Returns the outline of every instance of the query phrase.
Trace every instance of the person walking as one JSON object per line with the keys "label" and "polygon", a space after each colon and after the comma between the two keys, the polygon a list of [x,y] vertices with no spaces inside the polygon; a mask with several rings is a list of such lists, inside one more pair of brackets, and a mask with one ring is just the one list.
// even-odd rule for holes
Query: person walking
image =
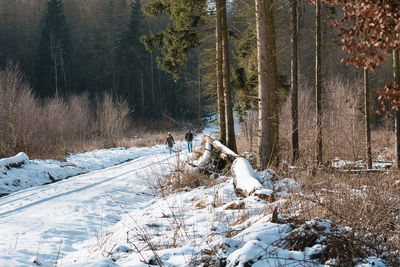
{"label": "person walking", "polygon": [[165,143],[168,147],[169,149],[169,153],[172,154],[173,146],[175,142],[174,143],[174,138],[172,137],[171,132],[168,132],[168,135],[166,139]]}
{"label": "person walking", "polygon": [[190,153],[192,152],[192,148],[193,134],[192,134],[190,129],[189,128],[185,136],[185,140],[187,141],[188,151]]}

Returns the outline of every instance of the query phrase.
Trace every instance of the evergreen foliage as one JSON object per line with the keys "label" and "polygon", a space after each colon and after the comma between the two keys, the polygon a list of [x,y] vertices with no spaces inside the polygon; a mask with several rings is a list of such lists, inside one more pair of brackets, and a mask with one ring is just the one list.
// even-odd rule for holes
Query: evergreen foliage
{"label": "evergreen foliage", "polygon": [[147,48],[149,49],[153,48],[155,44],[158,44],[161,50],[161,55],[157,59],[160,68],[172,74],[175,80],[179,79],[179,74],[183,65],[188,58],[190,50],[199,45],[199,39],[201,35],[199,28],[203,21],[202,16],[205,16],[206,6],[206,0],[153,0],[144,9],[147,14],[154,16],[158,16],[164,13],[168,13],[172,22],[166,28],[155,35],[144,39]]}
{"label": "evergreen foliage", "polygon": [[65,18],[62,0],[49,0],[47,3],[47,10],[41,23],[43,23],[37,56],[35,85],[38,95],[42,97],[49,97],[55,95],[63,95],[67,93],[68,86],[67,79],[69,64],[70,49],[69,30]]}

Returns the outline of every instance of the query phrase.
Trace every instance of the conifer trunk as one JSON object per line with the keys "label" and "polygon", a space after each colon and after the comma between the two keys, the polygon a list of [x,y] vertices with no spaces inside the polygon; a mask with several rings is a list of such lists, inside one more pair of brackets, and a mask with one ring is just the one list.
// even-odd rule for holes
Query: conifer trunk
{"label": "conifer trunk", "polygon": [[[400,111],[395,111],[395,124],[396,144],[396,167],[400,169]],[[399,86],[400,84],[400,79],[399,58],[399,49],[394,49],[393,52],[393,78],[395,86]]]}
{"label": "conifer trunk", "polygon": [[365,111],[364,116],[365,127],[366,153],[367,168],[370,169],[372,168],[372,164],[371,145],[371,139],[370,124],[369,103],[369,97],[370,99],[369,92],[369,72],[367,67],[364,67],[364,107]]}
{"label": "conifer trunk", "polygon": [[216,0],[216,59],[216,66],[217,86],[218,108],[219,130],[219,139],[221,143],[226,144],[226,128],[225,107],[224,91],[223,82],[223,56],[222,33],[221,21],[222,17],[222,6],[221,0]]}
{"label": "conifer trunk", "polygon": [[298,125],[298,21],[297,0],[291,0],[291,17],[292,21],[291,26],[292,27],[291,32],[292,57],[291,62],[291,106],[292,128],[292,163],[294,163],[298,160],[299,156],[299,148]]}
{"label": "conifer trunk", "polygon": [[278,81],[277,58],[276,53],[275,32],[274,17],[273,4],[273,0],[266,0],[266,24],[267,36],[268,70],[269,86],[268,90],[270,91],[269,112],[273,116],[268,118],[270,121],[269,125],[272,127],[271,136],[272,145],[271,150],[269,162],[272,163],[273,160],[278,167],[279,163],[279,112],[278,89]]}
{"label": "conifer trunk", "polygon": [[223,71],[225,95],[226,124],[227,130],[227,147],[236,152],[237,152],[236,144],[236,140],[234,126],[233,110],[232,95],[231,83],[230,78],[229,52],[228,40],[227,19],[227,15],[226,0],[221,0],[221,10],[222,8],[221,17],[222,38],[223,48]]}
{"label": "conifer trunk", "polygon": [[277,149],[278,134],[276,93],[277,86],[276,71],[275,43],[273,27],[272,2],[271,0],[255,0],[256,14],[257,44],[258,81],[259,93],[259,116],[258,139],[259,161],[259,169],[266,169],[276,155]]}
{"label": "conifer trunk", "polygon": [[228,147],[235,152],[237,152],[236,146],[235,127],[233,116],[232,90],[230,75],[231,75],[229,65],[229,56],[228,33],[228,24],[227,17],[226,0],[221,0],[221,6],[222,10],[221,17],[222,38],[223,52],[223,61],[222,59],[223,65],[224,80],[225,98],[225,110],[227,134],[227,147]]}
{"label": "conifer trunk", "polygon": [[321,9],[321,0],[315,0],[315,6],[316,4],[315,11],[316,43],[315,78],[315,87],[316,109],[316,129],[317,133],[316,142],[316,155],[317,163],[320,164],[322,163],[323,148],[322,139],[322,120],[321,97],[322,86],[321,67]]}

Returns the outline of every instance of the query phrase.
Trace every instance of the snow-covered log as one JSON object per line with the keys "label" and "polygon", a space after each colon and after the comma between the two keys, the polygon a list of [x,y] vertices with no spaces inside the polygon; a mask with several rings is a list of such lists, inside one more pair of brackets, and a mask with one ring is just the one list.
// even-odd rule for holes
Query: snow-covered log
{"label": "snow-covered log", "polygon": [[206,135],[204,135],[202,139],[203,144],[204,143],[207,142],[210,142],[215,149],[221,152],[223,158],[226,155],[232,159],[236,159],[238,156],[236,153],[221,143],[220,141],[216,140],[210,136]]}
{"label": "snow-covered log", "polygon": [[4,168],[15,167],[22,165],[24,162],[29,160],[29,157],[23,152],[21,152],[16,155],[12,157],[8,158],[0,159],[0,168]]}
{"label": "snow-covered log", "polygon": [[264,188],[261,184],[256,178],[256,174],[248,160],[239,156],[233,163],[231,169],[232,174],[234,183],[236,187],[236,191],[243,195],[247,197],[257,190]]}
{"label": "snow-covered log", "polygon": [[208,165],[211,159],[211,151],[212,147],[211,143],[207,142],[204,145],[204,151],[201,157],[188,164],[188,165],[192,167],[194,172],[197,172],[202,169]]}
{"label": "snow-covered log", "polygon": [[211,143],[207,142],[205,145],[204,152],[200,158],[194,161],[193,162],[194,165],[198,167],[202,167],[206,166],[209,162],[211,158],[211,150],[212,148]]}
{"label": "snow-covered log", "polygon": [[220,151],[224,154],[229,156],[234,159],[238,157],[238,155],[233,151],[227,147],[223,145],[220,141],[216,140],[215,139],[212,143],[213,147]]}

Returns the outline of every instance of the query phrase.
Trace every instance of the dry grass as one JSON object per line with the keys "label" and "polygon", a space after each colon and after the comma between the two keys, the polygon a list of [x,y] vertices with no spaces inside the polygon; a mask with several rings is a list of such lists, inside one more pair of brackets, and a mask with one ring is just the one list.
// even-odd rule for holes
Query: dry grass
{"label": "dry grass", "polygon": [[[300,171],[297,175],[298,181],[303,185],[303,189],[292,197],[286,210],[280,212],[288,212],[286,216],[291,217],[295,213],[298,221],[304,221],[316,217],[328,219],[341,226],[350,227],[347,235],[348,240],[331,240],[339,246],[349,242],[355,246],[354,251],[362,248],[368,251],[368,255],[380,255],[386,257],[389,263],[396,265],[400,264],[398,256],[400,244],[400,192],[396,180],[399,174],[395,172],[385,173],[365,173],[357,174],[341,173],[319,170],[315,175],[307,171]],[[383,250],[390,252],[388,254],[382,255]]]}
{"label": "dry grass", "polygon": [[202,186],[209,187],[215,185],[216,181],[206,174],[199,172],[195,172],[181,168],[176,168],[172,173],[165,178],[162,184],[162,191],[167,194],[178,191],[184,191],[188,190]]}

